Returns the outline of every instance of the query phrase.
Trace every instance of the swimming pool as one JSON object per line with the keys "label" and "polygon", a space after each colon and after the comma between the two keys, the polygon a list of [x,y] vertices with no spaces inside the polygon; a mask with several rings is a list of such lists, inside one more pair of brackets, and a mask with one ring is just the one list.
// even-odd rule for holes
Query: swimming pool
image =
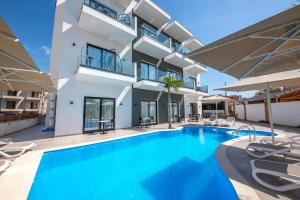
{"label": "swimming pool", "polygon": [[122,139],[90,145],[44,153],[29,194],[28,199],[32,200],[41,199],[45,200],[48,199],[107,199],[112,200],[125,199],[154,200],[177,199],[238,199],[237,195],[228,178],[224,175],[217,162],[214,156],[214,152],[218,145],[235,137],[226,133],[227,129],[194,126],[192,127],[185,127],[179,130],[158,132]]}

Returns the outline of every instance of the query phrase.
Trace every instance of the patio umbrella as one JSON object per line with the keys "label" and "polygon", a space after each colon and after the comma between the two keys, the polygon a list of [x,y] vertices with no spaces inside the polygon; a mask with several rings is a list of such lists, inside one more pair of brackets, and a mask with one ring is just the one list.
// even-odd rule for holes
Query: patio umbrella
{"label": "patio umbrella", "polygon": [[271,17],[232,34],[205,46],[189,53],[188,57],[202,64],[213,68],[219,71],[223,72],[239,79],[243,78],[263,75],[296,69],[300,69],[300,4],[288,10]]}
{"label": "patio umbrella", "polygon": [[41,72],[40,71],[19,40],[9,28],[2,18],[0,16],[0,90],[15,90],[36,91],[40,91],[51,92],[55,91],[52,81],[49,75]]}
{"label": "patio umbrella", "polygon": [[204,102],[211,103],[215,103],[216,105],[216,119],[217,117],[217,112],[218,110],[217,105],[219,102],[223,102],[223,101],[227,102],[229,101],[233,101],[232,99],[217,95],[212,95],[214,96],[202,97],[200,100]]}
{"label": "patio umbrella", "polygon": [[267,102],[269,113],[269,121],[272,134],[272,140],[274,144],[274,132],[273,123],[272,112],[270,96],[270,88],[287,87],[295,88],[300,87],[300,72],[281,72],[277,73],[254,77],[246,78],[242,80],[232,84],[229,84],[223,87],[217,88],[214,90],[231,91],[239,92],[242,91],[246,91],[257,90],[266,89],[267,93]]}

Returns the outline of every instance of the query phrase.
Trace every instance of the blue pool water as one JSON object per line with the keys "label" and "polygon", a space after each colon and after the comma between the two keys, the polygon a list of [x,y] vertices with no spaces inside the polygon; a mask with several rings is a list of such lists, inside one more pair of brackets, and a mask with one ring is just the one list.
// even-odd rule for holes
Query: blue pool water
{"label": "blue pool water", "polygon": [[233,200],[238,199],[233,187],[218,165],[214,155],[215,150],[219,144],[224,142],[233,138],[230,134],[226,134],[227,129],[221,129],[205,127],[186,127],[180,130],[160,132],[102,143],[45,153],[42,158],[36,175],[28,197],[29,200],[64,199],[79,199],[124,200],[129,199],[148,200],[153,199],[157,200],[196,199],[220,199]]}

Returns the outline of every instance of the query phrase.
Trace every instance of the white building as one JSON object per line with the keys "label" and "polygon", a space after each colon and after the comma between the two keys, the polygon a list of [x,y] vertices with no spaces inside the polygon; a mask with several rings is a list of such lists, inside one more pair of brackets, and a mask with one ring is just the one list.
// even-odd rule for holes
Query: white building
{"label": "white building", "polygon": [[55,136],[82,133],[104,129],[124,128],[133,126],[138,124],[140,119],[146,117],[150,118],[152,123],[165,123],[167,118],[165,111],[167,107],[166,94],[163,87],[162,80],[164,76],[172,76],[184,80],[185,86],[172,94],[172,115],[188,115],[192,109],[190,109],[191,103],[197,103],[198,96],[207,95],[207,90],[200,85],[200,74],[207,71],[206,68],[185,57],[186,52],[193,50],[201,46],[200,42],[185,28],[179,23],[171,19],[169,15],[150,0],[143,0],[139,1],[129,0],[57,0],[52,46],[51,65],[51,74],[56,83],[58,92],[56,102],[55,125]]}

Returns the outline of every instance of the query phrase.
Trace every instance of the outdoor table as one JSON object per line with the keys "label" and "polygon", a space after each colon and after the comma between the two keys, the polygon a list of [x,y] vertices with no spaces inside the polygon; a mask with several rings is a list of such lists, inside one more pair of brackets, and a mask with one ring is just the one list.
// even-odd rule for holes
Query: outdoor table
{"label": "outdoor table", "polygon": [[99,128],[100,130],[102,126],[103,127],[102,131],[103,135],[105,132],[104,127],[105,123],[109,123],[111,121],[109,120],[100,120],[98,121],[99,125]]}

